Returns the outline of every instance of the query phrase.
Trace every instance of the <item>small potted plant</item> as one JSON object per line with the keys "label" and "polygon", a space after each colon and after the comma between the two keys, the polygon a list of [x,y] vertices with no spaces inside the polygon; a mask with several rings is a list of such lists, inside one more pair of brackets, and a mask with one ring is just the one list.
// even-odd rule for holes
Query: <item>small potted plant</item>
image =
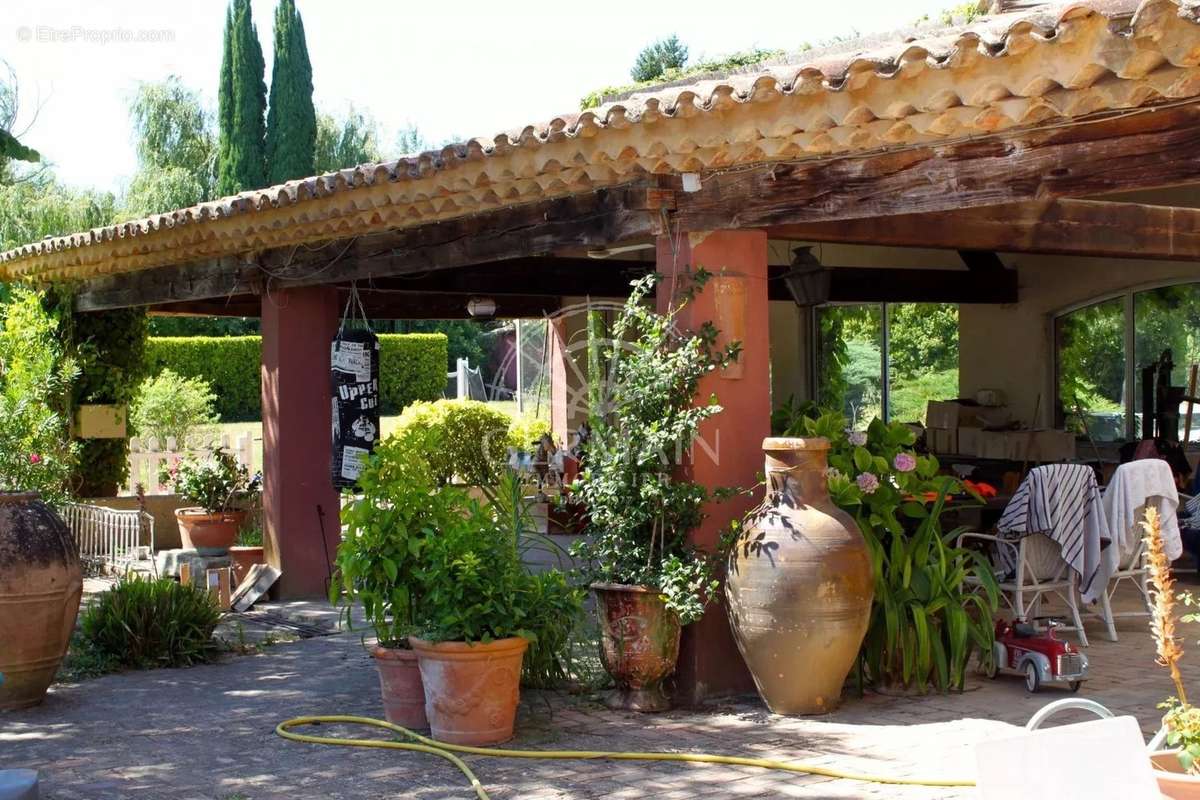
{"label": "small potted plant", "polygon": [[[1155,641],[1159,664],[1168,669],[1177,694],[1159,705],[1166,710],[1163,722],[1168,748],[1151,754],[1160,790],[1164,796],[1181,800],[1200,798],[1200,710],[1189,703],[1179,667],[1183,649],[1176,631],[1174,580],[1171,575],[1171,560],[1166,554],[1161,533],[1161,521],[1155,508],[1151,506],[1146,509],[1142,526],[1145,533],[1146,557],[1151,586],[1152,606],[1151,628]],[[1195,607],[1198,603],[1189,593],[1179,598],[1185,605]],[[1200,614],[1192,613],[1180,617],[1183,622],[1200,622]]]}
{"label": "small potted plant", "polygon": [[175,510],[175,514],[184,548],[195,548],[201,555],[224,555],[233,544],[247,516],[249,508],[256,502],[261,490],[261,475],[251,476],[247,468],[238,462],[234,454],[219,446],[211,449],[203,459],[190,457],[165,469],[162,479],[191,506]]}
{"label": "small potted plant", "polygon": [[[715,399],[696,404],[701,378],[736,359],[740,344],[716,347],[717,331],[709,324],[697,333],[680,333],[674,325],[678,307],[665,315],[656,313],[645,304],[658,276],[651,275],[637,282],[614,327],[605,355],[609,364],[608,395],[592,410],[589,439],[583,449],[582,470],[572,490],[588,512],[591,539],[578,545],[575,553],[588,564],[601,628],[602,664],[617,683],[617,691],[608,698],[609,706],[642,711],[661,711],[670,706],[662,684],[675,670],[682,626],[700,619],[715,588],[710,554],[699,552],[689,544],[689,533],[702,522],[706,488],[682,478],[685,456],[703,422],[721,411]],[[708,274],[698,269],[681,301],[686,302],[703,286]]]}
{"label": "small potted plant", "polygon": [[235,545],[229,548],[233,574],[234,586],[239,586],[255,565],[265,563],[262,528],[261,523],[248,525],[237,534]]}

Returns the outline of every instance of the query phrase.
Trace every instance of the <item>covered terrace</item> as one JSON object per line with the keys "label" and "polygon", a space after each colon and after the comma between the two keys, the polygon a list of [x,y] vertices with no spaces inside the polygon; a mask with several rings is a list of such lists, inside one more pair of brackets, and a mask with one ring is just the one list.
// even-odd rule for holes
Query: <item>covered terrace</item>
{"label": "covered terrace", "polygon": [[[141,305],[157,313],[262,316],[266,544],[269,560],[284,573],[277,589],[284,598],[321,595],[338,526],[321,524],[340,502],[329,480],[329,344],[350,286],[356,282],[370,315],[389,318],[465,317],[471,297],[495,298],[499,317],[538,317],[583,298],[621,297],[631,277],[650,269],[669,275],[702,267],[717,275],[718,288],[687,309],[686,325],[712,320],[745,348],[738,368],[708,377],[701,393],[715,392],[727,411],[714,419],[691,469],[708,486],[751,485],[763,464],[758,444],[770,431],[770,410],[788,396],[816,396],[816,316],[825,304],[934,302],[959,304],[959,395],[985,388],[1005,391],[1014,415],[1033,428],[1057,425],[1053,320],[1060,310],[1148,285],[1196,280],[1200,232],[1200,21],[1193,6],[1173,0],[1089,0],[1000,15],[912,40],[887,41],[643,92],[502,134],[388,162],[300,180],[133,222],[38,242],[0,255],[0,278],[77,284],[76,309],[88,313]],[[719,611],[688,630],[678,670],[683,694],[693,700],[750,686]],[[694,535],[705,546],[743,509],[726,503]],[[554,425],[563,432],[577,421],[560,405]]]}

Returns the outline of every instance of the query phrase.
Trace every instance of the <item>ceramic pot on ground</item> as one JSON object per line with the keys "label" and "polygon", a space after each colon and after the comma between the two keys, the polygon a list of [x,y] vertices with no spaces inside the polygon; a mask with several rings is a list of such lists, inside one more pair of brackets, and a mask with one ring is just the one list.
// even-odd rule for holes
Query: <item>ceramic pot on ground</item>
{"label": "ceramic pot on ground", "polygon": [[425,695],[416,652],[410,649],[397,647],[385,647],[377,645],[372,651],[379,674],[385,717],[389,722],[410,729],[426,729],[428,724],[425,708]]}
{"label": "ceramic pot on ground", "polygon": [[646,712],[664,711],[670,708],[670,700],[664,689],[664,681],[674,673],[678,657],[681,628],[677,615],[666,608],[661,592],[646,587],[615,584],[594,584],[590,587],[596,595],[601,632],[601,662],[618,687],[605,699],[608,706],[614,708]]}
{"label": "ceramic pot on ground", "polygon": [[202,508],[183,508],[175,511],[183,548],[188,549],[196,549],[200,555],[211,556],[225,555],[234,543],[247,515],[246,511],[234,511],[215,513],[206,513]]}
{"label": "ceramic pot on ground", "polygon": [[824,439],[770,438],[764,440],[768,494],[763,504],[748,521],[729,560],[726,587],[729,614],[736,641],[764,701],[773,712],[783,714],[820,714],[837,708],[845,679],[854,663],[868,626],[873,596],[874,579],[867,546],[853,518],[831,502],[826,481],[828,441]]}
{"label": "ceramic pot on ground", "polygon": [[260,546],[231,546],[229,550],[233,575],[233,587],[238,587],[255,565],[265,563],[264,548]]}
{"label": "ceramic pot on ground", "polygon": [[1177,757],[1178,750],[1162,750],[1152,753],[1150,757],[1154,767],[1159,789],[1162,795],[1173,800],[1200,800],[1200,776],[1186,774]]}
{"label": "ceramic pot on ground", "polygon": [[449,743],[471,745],[489,745],[505,742],[512,738],[518,702],[522,660],[529,643],[522,637],[505,638],[486,643],[445,642],[435,643],[411,637],[409,641],[417,655],[425,699],[425,711],[433,739]]}
{"label": "ceramic pot on ground", "polygon": [[66,652],[74,626],[82,592],[82,576],[76,543],[62,519],[34,493],[0,494],[0,671],[4,676],[0,689],[0,711],[29,707],[41,702]]}

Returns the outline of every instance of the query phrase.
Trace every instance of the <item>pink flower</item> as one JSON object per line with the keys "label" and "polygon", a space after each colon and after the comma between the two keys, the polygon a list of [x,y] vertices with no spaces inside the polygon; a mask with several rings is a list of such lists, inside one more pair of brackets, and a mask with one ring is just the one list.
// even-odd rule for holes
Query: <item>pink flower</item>
{"label": "pink flower", "polygon": [[29,460],[30,464],[36,465],[42,463],[42,458],[39,454],[35,453],[31,453],[29,456]]}
{"label": "pink flower", "polygon": [[868,437],[866,433],[861,431],[847,431],[848,439],[850,444],[856,447],[861,447],[867,445]]}
{"label": "pink flower", "polygon": [[865,494],[872,494],[877,490],[880,484],[877,476],[868,472],[864,472],[857,477],[856,482],[860,490]]}
{"label": "pink flower", "polygon": [[910,472],[915,469],[917,464],[916,459],[912,454],[903,452],[897,454],[893,461],[893,465],[896,470],[903,473]]}

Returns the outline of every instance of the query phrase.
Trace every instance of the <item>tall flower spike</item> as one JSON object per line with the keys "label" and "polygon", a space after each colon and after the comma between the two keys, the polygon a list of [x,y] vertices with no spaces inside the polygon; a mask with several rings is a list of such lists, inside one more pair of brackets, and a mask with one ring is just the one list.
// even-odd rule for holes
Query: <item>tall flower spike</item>
{"label": "tall flower spike", "polygon": [[1165,553],[1161,532],[1161,522],[1156,508],[1146,507],[1145,521],[1140,524],[1145,533],[1144,539],[1147,555],[1147,564],[1151,585],[1152,612],[1151,628],[1155,641],[1159,664],[1169,669],[1181,705],[1187,705],[1186,694],[1178,666],[1184,654],[1176,633],[1174,581],[1170,573],[1170,560]]}

